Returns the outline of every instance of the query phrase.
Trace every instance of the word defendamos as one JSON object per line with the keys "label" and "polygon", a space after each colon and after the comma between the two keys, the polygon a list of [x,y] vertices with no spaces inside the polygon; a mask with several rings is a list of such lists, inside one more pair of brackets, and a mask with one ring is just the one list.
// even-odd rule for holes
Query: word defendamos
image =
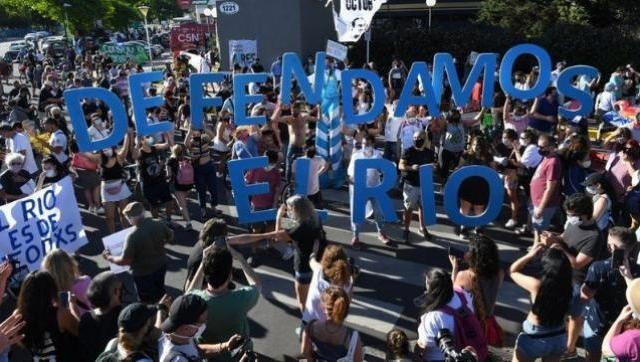
{"label": "word defendamos", "polygon": [[[398,102],[394,116],[402,117],[410,105],[425,105],[432,116],[440,115],[440,100],[443,93],[445,74],[456,105],[463,107],[468,104],[475,83],[482,77],[482,106],[491,108],[498,66],[497,53],[480,53],[463,85],[460,80],[451,53],[436,53],[433,60],[433,69],[430,73],[425,62],[413,62]],[[127,131],[127,115],[123,104],[115,94],[103,88],[79,88],[65,91],[64,95],[79,147],[82,152],[95,151],[113,147],[123,139]],[[487,167],[471,166],[462,169],[453,174],[445,188],[445,210],[454,223],[472,226],[487,224],[498,216],[503,198],[502,188],[497,173]],[[515,99],[530,100],[542,95],[550,84],[552,68],[550,56],[543,48],[533,44],[520,44],[508,50],[500,63],[498,79],[503,92]],[[349,69],[341,72],[342,110],[344,122],[348,124],[361,124],[377,117],[383,110],[385,101],[383,84],[378,75],[371,71],[362,69]],[[367,200],[373,198],[379,202],[386,220],[393,222],[396,218],[392,203],[385,193],[395,184],[396,173],[394,164],[382,159],[370,160],[356,160],[352,221],[361,222],[364,218],[364,208]],[[326,54],[320,51],[316,56],[314,81],[310,82],[296,53],[285,53],[282,61],[281,98],[283,104],[290,105],[292,83],[295,78],[307,102],[313,105],[321,103],[321,95],[325,80]],[[129,75],[129,93],[137,135],[143,136],[172,130],[171,122],[146,123],[146,109],[164,105],[162,96],[145,97],[144,89],[147,84],[163,81],[162,71]],[[275,209],[252,213],[249,204],[248,196],[267,192],[266,184],[246,185],[242,176],[245,170],[266,166],[266,158],[257,157],[229,162],[233,190],[240,222],[250,222],[275,219]],[[571,119],[578,115],[587,116],[594,105],[590,94],[574,87],[573,81],[581,75],[594,80],[600,72],[592,66],[576,65],[563,69],[557,80],[558,93],[577,101],[581,107],[577,109],[569,109],[560,104],[558,111],[560,116]],[[489,205],[483,215],[472,217],[460,215],[457,205],[457,190],[460,182],[471,176],[481,176],[490,184],[491,194]],[[266,116],[247,117],[246,110],[248,105],[262,101],[262,95],[247,95],[248,83],[265,83],[268,73],[233,74],[234,122],[238,125],[260,125],[266,122]],[[205,97],[205,84],[224,82],[224,73],[198,73],[190,75],[189,84],[192,127],[202,129],[205,108],[222,106],[221,97]],[[81,105],[83,99],[101,99],[113,113],[114,125],[109,137],[96,141],[91,141]],[[535,85],[527,90],[515,89],[512,77],[515,61],[522,55],[534,55],[539,65],[539,76]],[[368,82],[372,89],[373,104],[366,114],[356,114],[351,99],[352,82],[358,79]],[[435,211],[430,166],[423,166],[420,170],[423,200],[423,211],[429,224],[435,223]],[[378,169],[384,176],[384,183],[374,188],[366,188],[365,173],[370,168]],[[425,91],[420,95],[413,95],[412,90],[417,81]]]}

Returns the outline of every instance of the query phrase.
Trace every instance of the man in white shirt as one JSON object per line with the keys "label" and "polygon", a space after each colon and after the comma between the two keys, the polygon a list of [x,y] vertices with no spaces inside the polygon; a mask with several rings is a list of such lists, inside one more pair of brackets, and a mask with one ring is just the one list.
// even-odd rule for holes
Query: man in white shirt
{"label": "man in white shirt", "polygon": [[[321,195],[319,176],[329,169],[329,165],[323,157],[316,155],[316,147],[308,147],[305,151],[305,156],[299,159],[310,159],[310,164],[308,178],[307,198],[313,203],[316,209],[324,209],[322,194]],[[294,161],[293,170],[294,175],[296,172],[296,162]]]}
{"label": "man in white shirt", "polygon": [[406,113],[406,118],[400,127],[400,134],[399,136],[401,144],[401,154],[405,152],[408,149],[413,146],[414,140],[414,134],[423,130],[422,124],[418,118],[416,118],[417,114],[415,107],[411,107]]}
{"label": "man in white shirt", "polygon": [[[362,141],[362,149],[353,153],[347,171],[349,182],[349,190],[351,213],[353,215],[354,180],[355,162],[359,159],[379,159],[383,157],[380,152],[374,148],[375,138],[368,134]],[[378,239],[387,246],[391,246],[391,239],[388,238],[385,232],[385,223],[382,212],[377,200],[373,199],[367,202],[366,211],[367,217],[373,213],[374,217],[374,222],[378,232]],[[367,169],[367,186],[372,187],[380,184],[381,180],[381,173],[375,169]],[[362,224],[357,224],[352,221],[351,228],[353,235],[351,244],[354,248],[360,246],[359,234]]]}
{"label": "man in white shirt", "polygon": [[88,129],[88,133],[92,141],[100,140],[106,138],[110,132],[107,127],[107,122],[100,117],[97,113],[93,113],[90,117],[92,125]]}
{"label": "man in white shirt", "polygon": [[400,127],[403,121],[403,118],[394,117],[395,107],[398,105],[396,100],[393,105],[389,111],[389,117],[385,124],[385,144],[383,157],[388,160],[397,163],[399,157],[397,144],[399,135]]}
{"label": "man in white shirt", "polygon": [[23,134],[16,131],[16,125],[12,126],[7,123],[3,123],[0,127],[1,132],[6,141],[6,148],[9,153],[18,153],[23,155],[25,159],[23,167],[32,177],[38,170],[31,145],[28,137]]}
{"label": "man in white shirt", "polygon": [[56,120],[52,118],[49,118],[44,122],[45,130],[51,134],[49,141],[49,148],[54,156],[62,165],[66,165],[66,164],[69,159],[69,157],[66,152],[67,148],[67,138],[65,134],[60,130]]}

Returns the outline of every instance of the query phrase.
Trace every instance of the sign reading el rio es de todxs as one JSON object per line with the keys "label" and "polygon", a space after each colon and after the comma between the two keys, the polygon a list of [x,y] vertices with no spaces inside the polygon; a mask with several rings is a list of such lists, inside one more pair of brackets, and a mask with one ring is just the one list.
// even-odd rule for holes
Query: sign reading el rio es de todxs
{"label": "sign reading el rio es de todxs", "polygon": [[[457,73],[452,55],[448,53],[438,53],[434,56],[432,73],[425,62],[414,62],[410,70],[395,111],[395,116],[402,117],[410,105],[425,105],[433,117],[440,114],[440,102],[446,75],[455,104],[465,107],[470,99],[474,83],[482,76],[482,106],[490,107],[497,77],[503,91],[512,98],[526,100],[541,96],[549,85],[552,70],[550,55],[542,48],[533,44],[520,44],[508,50],[499,65],[496,53],[480,53],[464,84]],[[116,95],[103,88],[79,88],[65,91],[64,95],[80,150],[84,152],[114,147],[123,139],[127,129],[127,116],[123,105]],[[458,170],[451,175],[444,189],[444,209],[454,223],[473,227],[485,225],[497,218],[502,207],[503,189],[497,172],[485,166],[468,166]],[[367,200],[374,199],[380,204],[385,220],[391,222],[397,219],[393,205],[386,192],[396,184],[396,165],[384,159],[359,159],[355,164],[352,220],[358,223],[365,219],[365,207]],[[385,101],[382,81],[374,72],[362,69],[348,69],[341,73],[343,119],[346,124],[361,124],[377,117],[383,110]],[[267,157],[232,160],[228,164],[239,221],[244,223],[275,220],[276,209],[252,212],[249,201],[250,196],[269,192],[267,183],[246,185],[243,175],[248,170],[267,166]],[[316,56],[314,81],[310,82],[305,73],[300,58],[294,53],[285,53],[282,60],[281,99],[284,104],[291,104],[292,80],[296,80],[308,103],[319,104],[325,79],[326,54],[320,51]],[[129,75],[129,95],[133,111],[136,130],[140,136],[170,131],[173,125],[169,122],[146,123],[146,109],[164,105],[162,96],[145,97],[144,84],[163,81],[161,71]],[[571,110],[560,105],[558,111],[561,116],[570,119],[579,115],[586,116],[594,106],[590,95],[573,86],[573,80],[582,74],[592,79],[598,77],[598,70],[592,66],[576,65],[564,69],[557,80],[558,93],[578,101],[582,107]],[[264,83],[268,76],[265,72],[233,75],[233,98],[236,125],[260,125],[266,122],[265,116],[248,117],[246,113],[247,105],[262,101],[262,95],[248,95],[246,90],[249,83]],[[459,186],[467,177],[478,176],[486,180],[490,187],[489,203],[483,215],[467,216],[460,214],[457,203]],[[190,76],[189,84],[193,128],[202,128],[204,108],[222,106],[222,98],[204,96],[204,84],[223,82],[225,75],[221,73],[197,73]],[[102,99],[113,113],[114,125],[111,134],[102,140],[91,141],[81,106],[82,99]],[[515,89],[512,77],[515,61],[522,55],[534,55],[539,65],[539,77],[536,84],[528,90]],[[431,165],[425,165],[420,168],[424,220],[427,225],[436,224],[436,216]],[[372,85],[373,107],[365,114],[356,114],[351,99],[351,86],[354,79],[361,79]],[[367,169],[378,169],[382,174],[383,183],[368,188],[366,181]],[[412,93],[416,81],[422,82],[425,91],[420,96]],[[296,182],[296,190],[306,190],[306,177],[300,177]],[[298,170],[305,167],[305,159],[301,159],[296,166]],[[301,171],[297,175],[307,175]]]}

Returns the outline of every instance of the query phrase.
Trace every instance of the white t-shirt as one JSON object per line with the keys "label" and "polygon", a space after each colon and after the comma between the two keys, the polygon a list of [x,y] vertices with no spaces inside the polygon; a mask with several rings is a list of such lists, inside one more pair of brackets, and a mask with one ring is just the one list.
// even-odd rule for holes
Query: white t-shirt
{"label": "white t-shirt", "polygon": [[403,125],[400,132],[401,150],[403,152],[414,145],[413,137],[414,133],[423,130],[419,121],[416,120],[410,123],[408,122]]}
{"label": "white t-shirt", "polygon": [[25,160],[23,168],[31,174],[35,173],[38,169],[35,161],[31,144],[28,137],[21,133],[16,132],[12,138],[7,139],[7,146],[9,150],[13,153],[20,153],[25,152]]}
{"label": "white t-shirt", "polygon": [[62,151],[59,153],[51,152],[62,165],[67,161],[69,157],[66,153],[67,143],[67,138],[65,134],[60,130],[58,130],[51,134],[49,141],[49,145],[53,148],[57,147],[61,147]]}
{"label": "white t-shirt", "polygon": [[105,129],[106,130],[100,130],[93,126],[93,125],[88,128],[88,134],[89,134],[92,141],[95,141],[100,140],[105,138],[109,135],[109,131]]}
{"label": "white t-shirt", "polygon": [[403,121],[403,118],[396,117],[390,116],[385,125],[385,142],[398,142],[398,135],[400,127]]}
{"label": "white t-shirt", "polygon": [[[453,317],[440,311],[432,311],[425,314],[421,317],[420,324],[418,328],[418,343],[425,348],[425,352],[423,356],[423,361],[444,360],[444,356],[437,344],[437,340],[440,330],[447,329],[455,336],[455,322]],[[463,306],[460,299],[455,292],[452,298],[447,305],[455,310]],[[462,291],[466,298],[468,308],[473,311],[472,295],[466,291]]]}
{"label": "white t-shirt", "polygon": [[[320,188],[318,172],[327,164],[323,157],[317,155],[310,159],[310,163],[308,179],[308,184],[307,195],[313,195],[319,192]],[[294,161],[293,168],[293,173],[297,172],[296,171],[296,164]],[[306,156],[300,158],[308,159]]]}
{"label": "white t-shirt", "polygon": [[542,161],[543,157],[539,154],[538,150],[539,150],[538,146],[534,144],[530,144],[526,146],[526,147],[522,155],[521,162],[525,167],[532,168],[537,167],[540,162]]}
{"label": "white t-shirt", "polygon": [[[374,149],[373,154],[369,157],[365,157],[363,150],[356,151],[352,154],[350,162],[348,166],[347,172],[349,177],[354,178],[355,165],[355,161],[359,159],[371,159],[382,158],[382,154],[378,150]],[[367,186],[371,187],[379,185],[381,176],[380,172],[377,169],[371,168],[367,170]]]}
{"label": "white t-shirt", "polygon": [[[302,316],[302,320],[307,323],[313,320],[326,321],[327,317],[322,305],[321,296],[323,291],[329,287],[331,283],[324,279],[321,267],[313,272],[312,279],[309,286],[309,290],[305,305],[305,309]],[[347,294],[350,294],[352,289],[353,284],[350,284],[343,288]]]}
{"label": "white t-shirt", "polygon": [[199,353],[192,339],[191,343],[183,345],[179,345],[172,343],[164,332],[159,340],[158,346],[159,348],[158,352],[160,357],[159,360],[164,361],[168,357],[170,352],[173,351],[177,352],[171,359],[166,361],[173,362],[188,362],[193,360],[199,358]]}
{"label": "white t-shirt", "polygon": [[614,109],[616,99],[615,98],[615,94],[612,92],[606,92],[606,91],[601,93],[597,96],[596,103],[596,108],[597,110],[601,110],[605,112],[609,112],[615,110],[615,107]]}

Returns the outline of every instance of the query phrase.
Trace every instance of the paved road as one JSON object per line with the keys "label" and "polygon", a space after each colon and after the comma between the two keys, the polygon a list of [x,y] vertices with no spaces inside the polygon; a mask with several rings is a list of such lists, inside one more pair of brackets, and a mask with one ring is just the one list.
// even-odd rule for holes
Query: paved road
{"label": "paved road", "polygon": [[[428,242],[422,239],[417,229],[417,220],[412,224],[412,244],[401,244],[395,249],[385,247],[377,240],[374,225],[367,225],[360,239],[368,246],[362,251],[349,250],[362,272],[355,286],[353,300],[347,323],[361,332],[369,355],[368,360],[376,360],[371,356],[380,356],[384,348],[385,334],[394,327],[402,328],[412,339],[418,338],[416,334],[420,313],[411,300],[424,290],[424,272],[434,267],[450,268],[447,253],[448,246],[464,247],[466,243],[455,236],[453,226],[442,210],[442,194],[436,193],[438,224],[431,228],[434,239]],[[286,262],[275,256],[267,257],[257,269],[264,286],[264,296],[250,314],[251,322],[251,332],[256,350],[268,360],[282,361],[295,357],[299,351],[299,344],[294,331],[299,325],[299,313],[296,306],[292,275],[292,261]],[[193,215],[196,215],[193,231],[187,231],[179,227],[176,231],[176,243],[168,247],[170,263],[166,281],[171,295],[180,294],[186,273],[185,267],[188,256],[202,226],[194,194],[188,202]],[[106,226],[102,217],[89,213],[84,209],[81,192],[77,192],[78,201],[90,243],[78,251],[82,272],[93,275],[109,267],[100,255],[103,249],[100,239],[106,234]],[[496,310],[499,322],[507,333],[516,334],[529,308],[528,296],[510,281],[506,281],[501,289]],[[327,190],[323,192],[328,204],[329,216],[326,226],[328,240],[346,245],[350,242],[348,193],[344,190]],[[505,266],[515,260],[530,243],[501,228],[490,226],[486,231],[499,245],[501,261]],[[238,233],[247,231],[236,224],[235,209],[229,201],[221,208],[233,232]],[[400,240],[401,230],[398,225],[392,225],[390,237]],[[185,223],[177,216],[173,216],[174,223],[182,227]],[[401,200],[394,199],[396,209],[401,210]],[[239,283],[244,282],[238,270],[235,274]],[[220,193],[230,199],[229,192],[221,189]],[[502,224],[506,218],[502,217],[496,224]]]}

